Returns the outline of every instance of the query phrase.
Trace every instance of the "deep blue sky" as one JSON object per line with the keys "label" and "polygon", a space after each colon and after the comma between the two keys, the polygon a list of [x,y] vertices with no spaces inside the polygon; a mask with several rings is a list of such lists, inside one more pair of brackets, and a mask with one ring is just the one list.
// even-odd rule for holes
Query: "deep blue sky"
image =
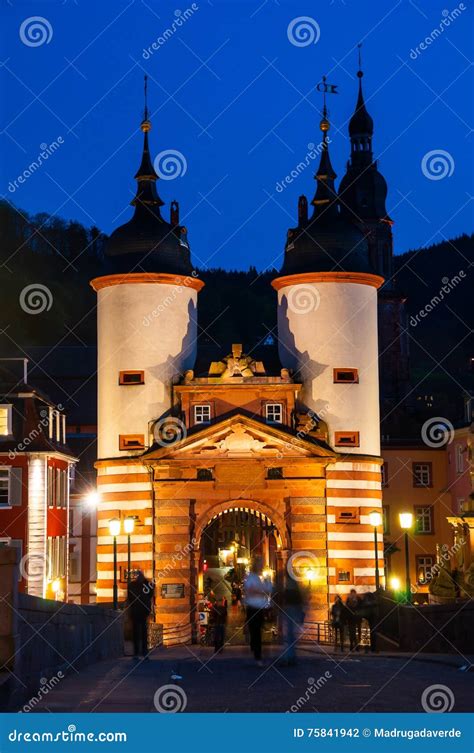
{"label": "deep blue sky", "polygon": [[[195,264],[238,268],[279,264],[287,229],[294,224],[298,194],[314,195],[314,162],[285,191],[277,192],[274,187],[306,156],[309,142],[318,142],[321,97],[314,89],[323,74],[339,86],[339,94],[330,98],[331,156],[340,181],[349,152],[347,124],[356,100],[357,43],[363,39],[364,85],[368,108],[375,121],[374,151],[389,185],[388,209],[394,220],[396,253],[472,231],[472,91],[472,17],[469,7],[414,61],[409,53],[440,24],[445,9],[452,11],[458,4],[435,1],[351,0],[313,2],[197,0],[198,10],[146,61],[141,54],[172,24],[177,7],[184,13],[189,3],[69,0],[3,3],[2,37],[1,100],[2,194],[30,213],[44,211],[98,226],[108,232],[131,216],[130,202],[140,155],[143,72],[149,73],[149,97],[153,126],[151,141],[153,154],[170,149],[181,151],[188,163],[185,176],[158,183],[168,217],[170,199],[180,200],[181,220],[187,225]],[[299,15],[315,18],[321,31],[318,43],[299,48],[288,41],[287,25]],[[30,48],[20,40],[19,29],[26,17],[46,17],[54,33],[49,43]],[[439,181],[424,177],[420,164],[426,152],[445,149],[453,159],[454,174]],[[7,187],[39,154],[40,146],[62,136],[64,143],[57,152],[13,194]]]}

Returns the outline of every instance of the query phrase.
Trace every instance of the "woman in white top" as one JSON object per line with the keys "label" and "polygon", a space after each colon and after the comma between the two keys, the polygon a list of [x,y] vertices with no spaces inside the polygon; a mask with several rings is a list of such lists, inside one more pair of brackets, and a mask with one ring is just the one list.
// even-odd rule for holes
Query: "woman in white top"
{"label": "woman in white top", "polygon": [[264,614],[264,610],[269,607],[271,591],[271,582],[261,578],[261,573],[262,569],[261,558],[255,558],[252,563],[251,571],[244,581],[244,600],[246,608],[246,623],[249,631],[250,639],[250,647],[253,653],[258,666],[263,666],[262,657],[262,645],[261,636]]}

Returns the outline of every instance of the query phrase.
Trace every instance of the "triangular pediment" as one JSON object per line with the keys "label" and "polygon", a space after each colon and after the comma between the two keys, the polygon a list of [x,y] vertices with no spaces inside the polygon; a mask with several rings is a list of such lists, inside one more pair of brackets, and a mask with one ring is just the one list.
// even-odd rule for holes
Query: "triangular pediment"
{"label": "triangular pediment", "polygon": [[170,458],[179,459],[200,457],[205,458],[241,458],[264,457],[274,458],[307,457],[335,457],[336,453],[326,446],[308,437],[274,425],[269,425],[239,413],[229,418],[198,428],[194,428],[175,442],[166,446],[154,446],[146,454],[147,460]]}

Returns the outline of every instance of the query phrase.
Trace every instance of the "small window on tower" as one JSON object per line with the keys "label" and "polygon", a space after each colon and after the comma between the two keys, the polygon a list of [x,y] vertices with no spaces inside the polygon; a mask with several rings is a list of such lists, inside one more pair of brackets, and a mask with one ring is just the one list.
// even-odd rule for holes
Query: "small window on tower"
{"label": "small window on tower", "polygon": [[212,481],[213,479],[212,469],[208,468],[199,468],[197,471],[197,480],[200,481]]}
{"label": "small window on tower", "polygon": [[210,423],[211,419],[211,406],[208,404],[204,404],[200,405],[194,405],[194,424],[205,424]]}
{"label": "small window on tower", "polygon": [[272,468],[268,468],[268,479],[275,480],[279,479],[283,479],[283,468],[281,467],[270,467]]}
{"label": "small window on tower", "polygon": [[144,435],[119,435],[119,450],[141,450],[145,448],[144,439]]}
{"label": "small window on tower", "polygon": [[340,447],[359,447],[360,443],[359,432],[354,431],[348,432],[335,431],[335,446]]}
{"label": "small window on tower", "polygon": [[336,511],[336,523],[360,523],[360,509],[357,507],[345,507],[343,508],[338,508]]}
{"label": "small window on tower", "polygon": [[333,383],[359,383],[358,373],[358,369],[354,368],[334,368],[333,373]]}
{"label": "small window on tower", "polygon": [[348,569],[338,569],[337,574],[337,579],[339,583],[351,583],[353,579],[352,575],[352,571]]}
{"label": "small window on tower", "polygon": [[119,385],[141,385],[145,383],[144,374],[144,370],[129,370],[125,371],[119,371]]}
{"label": "small window on tower", "polygon": [[267,423],[277,423],[281,424],[283,421],[283,407],[281,403],[267,403],[265,406],[265,415]]}

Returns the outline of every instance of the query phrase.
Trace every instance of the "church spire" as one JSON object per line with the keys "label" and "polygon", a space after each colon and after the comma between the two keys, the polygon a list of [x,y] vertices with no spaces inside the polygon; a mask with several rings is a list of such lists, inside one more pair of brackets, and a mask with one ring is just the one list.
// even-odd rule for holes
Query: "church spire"
{"label": "church spire", "polygon": [[358,95],[355,111],[349,122],[349,134],[351,139],[352,151],[352,159],[369,164],[372,160],[372,139],[374,127],[373,121],[366,108],[363,92],[362,83],[363,74],[361,59],[361,44],[358,45],[359,67],[357,74],[359,80]]}
{"label": "church spire", "polygon": [[[323,107],[322,118],[319,125],[321,131],[323,135],[320,163],[315,175],[317,183],[316,192],[311,203],[314,207],[313,217],[316,218],[321,215],[328,219],[334,218],[338,214],[337,203],[337,196],[334,184],[335,179],[337,176],[332,166],[329,153],[329,142],[328,133],[330,129],[330,125],[326,103],[326,92],[324,87],[323,92]],[[323,84],[327,79],[323,77]]]}
{"label": "church spire", "polygon": [[154,168],[150,153],[149,146],[148,134],[152,127],[148,115],[147,85],[148,79],[147,74],[144,77],[144,116],[140,128],[144,135],[144,139],[141,163],[137,172],[134,177],[137,181],[137,192],[135,197],[131,203],[133,206],[144,205],[153,205],[157,208],[154,210],[159,213],[159,209],[164,203],[159,196],[156,189],[156,183],[158,176]]}

